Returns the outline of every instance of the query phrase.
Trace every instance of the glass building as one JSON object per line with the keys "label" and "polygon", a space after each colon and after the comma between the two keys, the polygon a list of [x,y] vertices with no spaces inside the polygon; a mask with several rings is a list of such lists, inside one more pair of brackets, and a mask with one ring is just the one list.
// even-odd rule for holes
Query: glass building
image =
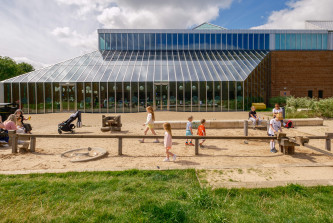
{"label": "glass building", "polygon": [[151,30],[125,29],[127,30],[103,29],[98,30],[98,50],[51,66],[2,81],[0,85],[1,97],[0,102],[16,102],[27,113],[38,113],[61,112],[79,110],[86,112],[101,112],[105,113],[138,112],[144,111],[147,106],[152,105],[156,110],[179,111],[243,111],[249,108],[252,102],[267,102],[269,98],[270,78],[270,51],[279,50],[331,50],[332,33],[324,30],[229,30],[207,23],[205,23],[191,30],[167,29]]}

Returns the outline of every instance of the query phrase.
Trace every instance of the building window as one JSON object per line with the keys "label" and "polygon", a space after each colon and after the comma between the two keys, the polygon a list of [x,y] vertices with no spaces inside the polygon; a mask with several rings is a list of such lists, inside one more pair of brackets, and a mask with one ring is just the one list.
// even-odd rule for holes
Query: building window
{"label": "building window", "polygon": [[318,98],[323,98],[323,90],[319,90],[318,93]]}
{"label": "building window", "polygon": [[314,91],[310,90],[308,92],[308,97],[311,98],[313,97],[313,92]]}

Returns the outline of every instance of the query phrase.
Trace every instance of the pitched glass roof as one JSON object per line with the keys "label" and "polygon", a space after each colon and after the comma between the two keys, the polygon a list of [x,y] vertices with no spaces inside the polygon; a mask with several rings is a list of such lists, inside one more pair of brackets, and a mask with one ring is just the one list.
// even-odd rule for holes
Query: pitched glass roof
{"label": "pitched glass roof", "polygon": [[204,23],[203,23],[199,25],[192,29],[195,30],[202,30],[200,29],[207,30],[226,30],[226,28],[216,25],[206,22]]}
{"label": "pitched glass roof", "polygon": [[310,29],[321,29],[331,31],[333,30],[333,20],[322,21],[316,20],[310,20],[306,21],[306,27]]}
{"label": "pitched glass roof", "polygon": [[58,82],[62,83],[85,82],[136,82],[193,81],[244,81],[248,76],[263,59],[268,53],[268,51],[254,50],[223,50],[217,51],[213,50],[203,51],[101,51],[97,51],[56,64],[52,66],[31,72],[3,81],[5,83],[36,82]]}

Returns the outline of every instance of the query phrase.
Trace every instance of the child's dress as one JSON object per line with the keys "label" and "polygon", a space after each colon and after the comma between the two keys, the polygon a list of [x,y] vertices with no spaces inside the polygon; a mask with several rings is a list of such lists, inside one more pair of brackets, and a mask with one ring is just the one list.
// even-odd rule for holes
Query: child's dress
{"label": "child's dress", "polygon": [[165,132],[164,139],[164,147],[167,148],[171,148],[172,144],[172,136],[167,132]]}

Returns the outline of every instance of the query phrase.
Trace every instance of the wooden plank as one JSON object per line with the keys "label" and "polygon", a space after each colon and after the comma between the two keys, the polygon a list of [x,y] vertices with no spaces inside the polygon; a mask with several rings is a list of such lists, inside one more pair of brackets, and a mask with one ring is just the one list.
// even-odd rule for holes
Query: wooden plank
{"label": "wooden plank", "polygon": [[199,153],[199,139],[195,139],[195,155],[198,155]]}
{"label": "wooden plank", "polygon": [[244,120],[244,136],[248,136],[248,120]]}
{"label": "wooden plank", "polygon": [[122,154],[122,139],[120,136],[118,139],[118,155],[121,156]]}
{"label": "wooden plank", "polygon": [[30,137],[30,150],[31,152],[35,152],[36,142],[36,137]]}

